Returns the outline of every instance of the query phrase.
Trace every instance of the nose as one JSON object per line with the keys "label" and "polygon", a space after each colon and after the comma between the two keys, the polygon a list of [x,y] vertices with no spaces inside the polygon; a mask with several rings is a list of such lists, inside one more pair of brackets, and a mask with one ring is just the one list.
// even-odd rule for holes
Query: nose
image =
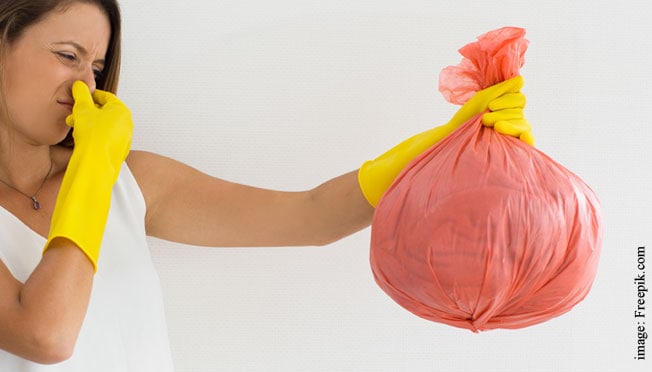
{"label": "nose", "polygon": [[91,93],[91,94],[94,93],[97,87],[95,72],[92,66],[88,66],[90,67],[85,68],[82,73],[80,77],[78,79],[84,82],[88,86]]}

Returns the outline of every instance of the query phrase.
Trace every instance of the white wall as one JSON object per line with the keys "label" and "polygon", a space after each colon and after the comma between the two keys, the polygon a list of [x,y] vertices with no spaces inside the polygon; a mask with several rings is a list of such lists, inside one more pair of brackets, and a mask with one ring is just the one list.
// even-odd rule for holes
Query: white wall
{"label": "white wall", "polygon": [[[652,120],[651,25],[646,1],[522,1],[459,1],[260,0],[220,1],[122,0],[124,23],[124,63],[120,95],[131,107],[136,121],[134,148],[150,150],[178,159],[213,175],[257,186],[293,190],[307,189],[357,166],[406,137],[446,121],[456,109],[436,91],[439,69],[459,62],[458,48],[486,31],[508,25],[525,27],[531,43],[522,72],[526,79],[527,114],[534,127],[538,147],[582,177],[596,190],[603,204],[605,227],[603,254],[597,279],[588,298],[567,315],[525,330],[475,333],[421,320],[394,304],[373,282],[368,262],[369,229],[324,248],[210,249],[175,245],[152,239],[151,246],[164,289],[174,360],[179,371],[650,371],[650,361],[635,361],[635,250],[640,244],[652,249],[652,219],[650,127]],[[652,299],[648,298],[648,321],[652,316]],[[652,359],[652,346],[647,345],[648,359]]]}

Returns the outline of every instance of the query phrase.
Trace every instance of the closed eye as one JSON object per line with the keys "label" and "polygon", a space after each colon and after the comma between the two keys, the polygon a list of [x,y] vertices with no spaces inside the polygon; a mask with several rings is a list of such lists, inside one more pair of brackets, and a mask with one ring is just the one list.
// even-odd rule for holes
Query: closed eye
{"label": "closed eye", "polygon": [[[55,52],[56,55],[65,60],[73,63],[77,63],[78,61],[77,57],[74,53],[64,52]],[[98,81],[103,77],[103,70],[100,68],[94,68],[93,71],[95,80]]]}
{"label": "closed eye", "polygon": [[76,61],[77,59],[77,58],[74,54],[65,52],[56,52],[56,54],[60,57],[61,57],[70,61]]}

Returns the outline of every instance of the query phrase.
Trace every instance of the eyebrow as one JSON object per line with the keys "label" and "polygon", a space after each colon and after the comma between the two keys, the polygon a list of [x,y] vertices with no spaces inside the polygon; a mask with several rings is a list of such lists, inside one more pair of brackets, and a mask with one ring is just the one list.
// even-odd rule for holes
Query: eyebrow
{"label": "eyebrow", "polygon": [[[73,47],[78,50],[78,52],[82,54],[87,55],[89,54],[86,48],[85,48],[80,44],[74,41],[63,41],[61,42],[57,42],[53,44],[56,45],[68,45]],[[105,59],[99,59],[92,62],[96,63],[100,63],[104,65],[106,64],[106,63]]]}

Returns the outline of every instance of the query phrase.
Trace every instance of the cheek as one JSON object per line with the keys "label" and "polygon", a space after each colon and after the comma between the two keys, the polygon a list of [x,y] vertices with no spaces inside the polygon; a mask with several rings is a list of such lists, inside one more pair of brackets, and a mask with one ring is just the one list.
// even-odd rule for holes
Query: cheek
{"label": "cheek", "polygon": [[65,68],[52,63],[48,64],[39,64],[26,62],[18,67],[11,68],[6,71],[6,83],[4,88],[7,93],[7,101],[10,111],[18,111],[13,114],[20,115],[34,115],[43,109],[55,103],[58,98],[66,98],[70,95],[68,86],[72,85],[71,79],[66,74]]}
{"label": "cheek", "polygon": [[37,82],[30,79],[20,79],[20,76],[14,75],[14,77],[8,80],[5,88],[7,93],[6,99],[9,112],[13,121],[23,121],[28,118],[36,116],[39,111],[41,111],[39,106],[43,105],[43,92],[39,91]]}
{"label": "cheek", "polygon": [[58,83],[62,80],[53,79],[53,75],[34,75],[19,73],[6,80],[6,100],[11,126],[19,132],[40,142],[56,143],[63,139],[69,128],[65,125],[65,119],[69,112],[66,108],[59,105],[56,100],[62,98],[66,98],[70,96],[65,84]]}
{"label": "cheek", "polygon": [[60,61],[49,51],[44,50],[36,53],[32,53],[27,56],[19,54],[11,62],[7,68],[11,70],[7,74],[11,79],[12,89],[52,90],[74,78],[74,73],[70,67],[66,66]]}

